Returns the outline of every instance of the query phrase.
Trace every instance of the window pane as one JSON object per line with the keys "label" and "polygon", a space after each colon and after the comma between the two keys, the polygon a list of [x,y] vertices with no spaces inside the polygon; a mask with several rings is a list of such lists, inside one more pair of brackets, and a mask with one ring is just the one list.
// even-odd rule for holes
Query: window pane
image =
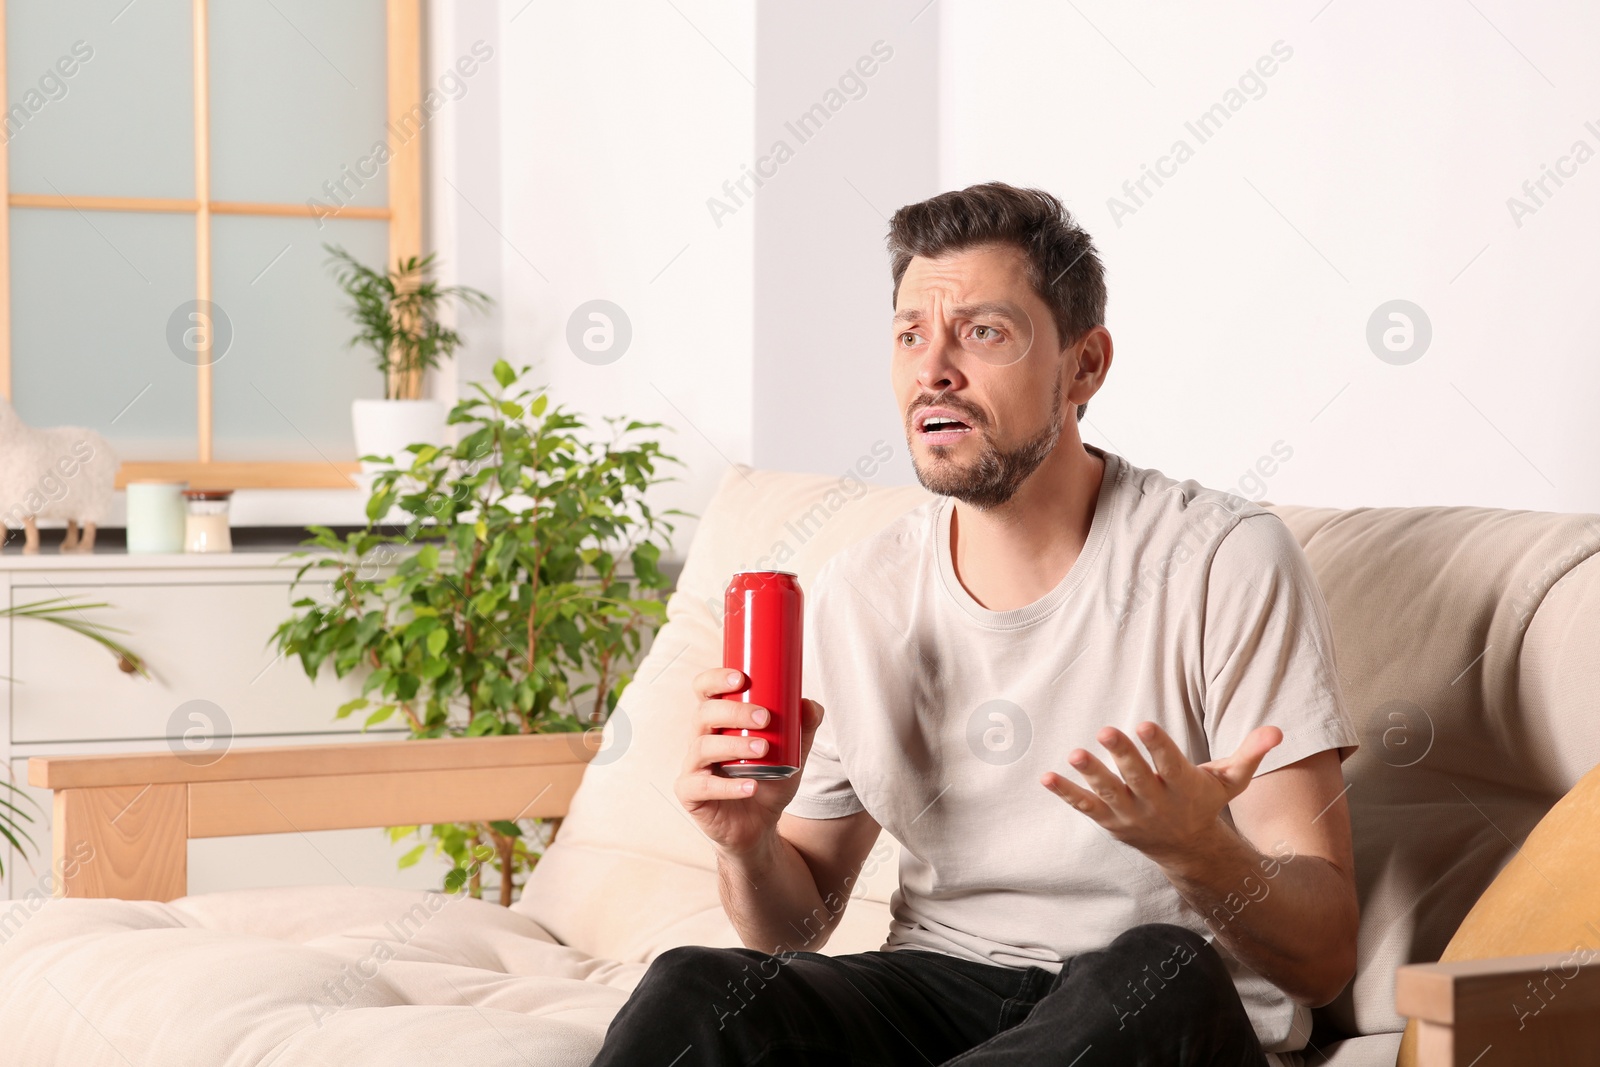
{"label": "window pane", "polygon": [[194,194],[193,109],[193,61],[190,2],[181,0],[79,0],[10,0],[5,4],[7,92],[5,135],[9,143],[11,192],[43,194],[192,198]]}
{"label": "window pane", "polygon": [[79,425],[105,434],[121,460],[182,460],[196,458],[196,368],[181,339],[195,327],[188,315],[195,292],[195,220],[189,214],[144,214],[11,208],[13,386],[16,410],[25,422],[36,426]]}
{"label": "window pane", "polygon": [[345,345],[356,329],[346,314],[346,301],[328,269],[324,243],[340,245],[363,262],[376,266],[386,263],[387,223],[376,221],[345,220],[325,222],[277,217],[218,216],[213,218],[213,295],[232,323],[231,350],[213,366],[215,453],[217,460],[349,461],[356,458],[350,420],[350,401],[358,396],[382,397],[384,382],[370,355]]}
{"label": "window pane", "polygon": [[387,173],[372,149],[386,138],[386,51],[384,0],[230,0],[210,7],[212,192],[217,200],[301,203],[313,198],[334,208],[343,203],[379,207],[387,203]]}

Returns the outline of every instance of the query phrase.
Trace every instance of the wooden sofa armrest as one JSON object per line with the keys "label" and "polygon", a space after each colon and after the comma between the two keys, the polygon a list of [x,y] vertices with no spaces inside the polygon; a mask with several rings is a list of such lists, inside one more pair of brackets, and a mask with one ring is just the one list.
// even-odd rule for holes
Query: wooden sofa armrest
{"label": "wooden sofa armrest", "polygon": [[1588,1062],[1600,1043],[1600,950],[1579,947],[1568,952],[1399,966],[1396,973],[1396,1005],[1398,1013],[1417,1020],[1417,1067],[1518,1067],[1522,1065]]}
{"label": "wooden sofa armrest", "polygon": [[187,893],[187,840],[193,838],[432,823],[564,816],[598,740],[597,732],[228,749],[222,756],[155,753],[30,758],[29,783],[54,791],[52,837],[57,896],[169,900]]}

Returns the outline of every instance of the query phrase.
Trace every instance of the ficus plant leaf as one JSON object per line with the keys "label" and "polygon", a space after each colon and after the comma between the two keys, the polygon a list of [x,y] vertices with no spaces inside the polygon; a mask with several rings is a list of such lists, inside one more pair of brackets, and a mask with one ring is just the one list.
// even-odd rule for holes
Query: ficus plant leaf
{"label": "ficus plant leaf", "polygon": [[[294,613],[277,628],[273,643],[314,679],[321,670],[363,673],[362,696],[333,710],[341,718],[366,710],[365,723],[402,722],[414,739],[582,731],[605,723],[629,681],[646,639],[662,624],[668,579],[657,567],[681,510],[653,511],[643,499],[678,461],[649,436],[662,424],[608,417],[598,427],[522,383],[529,369],[498,362],[492,384],[474,383],[448,416],[460,442],[453,446],[411,446],[407,462],[374,474],[366,528],[340,535],[324,527],[311,527],[296,585],[318,587],[294,602]],[[498,869],[501,903],[506,904],[536,862],[553,826],[530,819],[403,828],[396,838],[418,835],[450,863],[443,885],[481,895],[482,867]]]}

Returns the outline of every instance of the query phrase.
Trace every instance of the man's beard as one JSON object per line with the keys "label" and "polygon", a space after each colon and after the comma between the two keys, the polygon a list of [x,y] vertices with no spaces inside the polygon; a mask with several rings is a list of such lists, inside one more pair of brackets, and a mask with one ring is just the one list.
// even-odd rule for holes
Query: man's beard
{"label": "man's beard", "polygon": [[[1050,418],[1045,428],[1015,449],[1002,450],[986,437],[983,449],[970,467],[959,467],[952,461],[938,461],[937,469],[923,470],[914,447],[908,447],[918,479],[925,488],[938,495],[947,496],[980,510],[996,508],[1008,502],[1026,480],[1055,449],[1063,425],[1062,382],[1057,378],[1053,393]],[[981,432],[976,425],[971,433]]]}

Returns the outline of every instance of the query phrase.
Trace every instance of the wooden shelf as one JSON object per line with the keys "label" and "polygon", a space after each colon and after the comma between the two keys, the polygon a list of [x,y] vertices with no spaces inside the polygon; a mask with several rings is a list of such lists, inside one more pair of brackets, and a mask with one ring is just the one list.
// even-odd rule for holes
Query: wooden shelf
{"label": "wooden shelf", "polygon": [[350,489],[359,487],[351,476],[360,472],[359,462],[188,462],[125,462],[121,464],[115,483],[118,489],[124,489],[130,481],[186,481],[190,488],[207,489]]}

